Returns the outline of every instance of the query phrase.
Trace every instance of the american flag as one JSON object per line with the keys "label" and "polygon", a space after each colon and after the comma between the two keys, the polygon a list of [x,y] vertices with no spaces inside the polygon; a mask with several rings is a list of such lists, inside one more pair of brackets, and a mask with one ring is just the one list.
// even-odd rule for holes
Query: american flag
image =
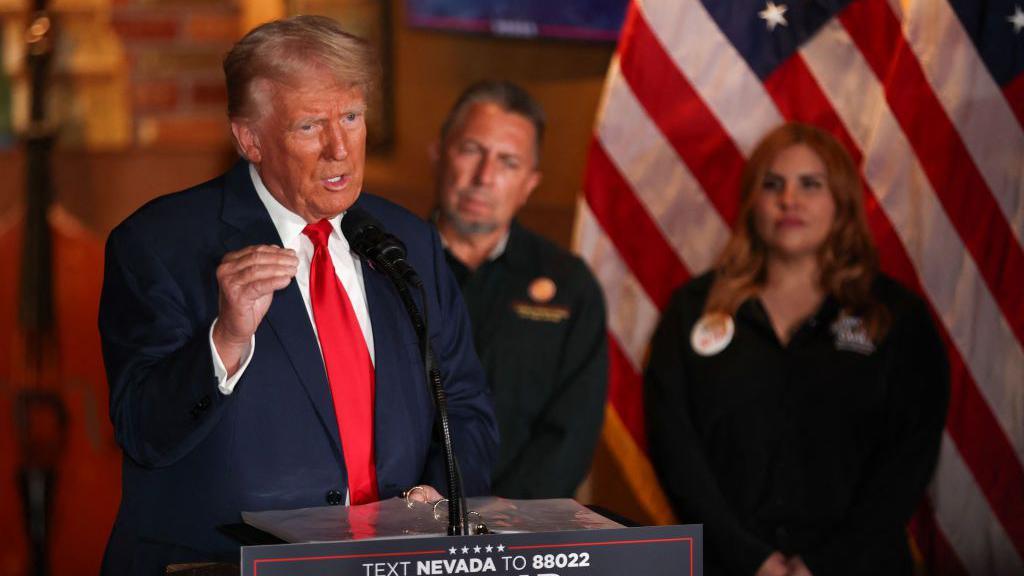
{"label": "american flag", "polygon": [[948,350],[952,371],[951,402],[936,475],[910,528],[920,559],[937,574],[1024,574],[1024,148],[1024,0],[633,0],[608,73],[591,144],[574,242],[601,282],[608,301],[612,374],[604,442],[626,471],[632,488],[653,518],[667,523],[673,519],[645,455],[641,376],[649,338],[674,288],[709,268],[726,240],[738,209],[739,178],[744,161],[762,135],[787,119],[813,123],[834,133],[857,160],[864,181],[868,219],[886,272],[926,297]]}

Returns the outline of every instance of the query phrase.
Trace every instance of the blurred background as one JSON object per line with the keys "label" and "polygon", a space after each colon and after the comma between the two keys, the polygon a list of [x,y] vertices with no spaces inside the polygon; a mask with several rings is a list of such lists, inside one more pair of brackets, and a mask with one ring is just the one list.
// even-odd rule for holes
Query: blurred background
{"label": "blurred background", "polygon": [[[474,20],[473,15],[439,14],[437,3],[388,0],[55,0],[50,3],[52,47],[44,117],[55,133],[49,177],[51,203],[29,192],[28,153],[23,138],[32,116],[25,36],[34,7],[24,0],[0,0],[0,241],[0,508],[0,576],[29,574],[31,550],[20,492],[26,463],[55,471],[48,485],[52,496],[50,569],[53,574],[96,574],[119,499],[120,456],[107,415],[107,394],[95,321],[102,275],[102,244],[112,227],[149,199],[212,178],[227,169],[237,157],[229,141],[221,60],[231,45],[250,27],[276,17],[302,13],[326,13],[378,45],[384,63],[385,87],[372,112],[365,189],[389,198],[426,217],[433,206],[433,173],[427,151],[446,112],[465,85],[483,78],[508,78],[526,87],[545,106],[550,122],[542,156],[543,182],[521,215],[522,222],[568,248],[597,104],[626,6],[626,0],[581,2],[586,27],[544,29],[512,20]],[[641,520],[643,514],[624,489],[587,482],[578,496]],[[52,311],[25,312],[40,302],[24,302],[22,285],[37,296],[46,274],[35,257],[23,262],[23,253],[52,256]],[[52,235],[47,241],[31,216],[43,209]],[[600,455],[596,463],[614,473],[616,466]]]}
{"label": "blurred background", "polygon": [[[605,425],[590,475],[576,497],[645,524],[674,521],[646,455],[640,389],[648,339],[673,288],[708,268],[730,231],[741,166],[761,135],[786,119],[813,123],[833,133],[855,157],[864,179],[868,217],[884,270],[927,299],[952,364],[952,397],[937,472],[910,528],[920,570],[935,574],[1024,574],[1024,214],[1024,9],[1017,0],[486,0],[48,0],[0,0],[0,576],[29,574],[42,533],[50,537],[49,574],[96,574],[119,499],[120,453],[112,436],[96,320],[102,273],[103,241],[113,227],[145,201],[219,175],[237,158],[228,139],[221,57],[241,35],[260,22],[297,13],[325,13],[379,46],[386,84],[371,109],[365,187],[426,217],[433,207],[433,172],[427,151],[449,106],[466,85],[486,77],[513,80],[528,89],[548,111],[549,127],[540,163],[545,178],[521,214],[521,222],[566,247],[573,246],[593,268],[609,302],[610,383]],[[34,14],[42,5],[51,10],[49,20]]]}

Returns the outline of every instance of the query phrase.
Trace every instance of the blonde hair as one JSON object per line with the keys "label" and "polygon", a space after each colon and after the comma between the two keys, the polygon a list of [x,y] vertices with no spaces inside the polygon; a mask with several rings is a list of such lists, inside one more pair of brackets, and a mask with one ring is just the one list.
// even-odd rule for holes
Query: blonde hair
{"label": "blonde hair", "polygon": [[767,246],[758,235],[754,220],[754,207],[770,165],[781,151],[797,144],[806,145],[821,159],[826,169],[828,185],[835,204],[835,214],[831,229],[818,254],[821,289],[837,300],[845,313],[863,317],[870,336],[877,341],[886,332],[889,313],[872,298],[872,285],[878,272],[878,258],[866,221],[863,203],[861,181],[856,167],[844,147],[829,133],[810,125],[791,122],[778,127],[766,135],[751,154],[741,177],[741,203],[738,217],[730,239],[714,265],[715,277],[705,307],[705,313],[719,312],[732,316],[744,301],[756,295],[766,280]]}
{"label": "blonde hair", "polygon": [[258,118],[265,110],[257,101],[255,83],[268,80],[285,84],[295,84],[306,74],[323,70],[332,75],[339,85],[361,89],[367,102],[380,84],[380,65],[374,50],[366,41],[344,31],[335,20],[321,16],[301,15],[286,19],[269,22],[254,28],[232,47],[223,62],[227,90],[229,118]]}

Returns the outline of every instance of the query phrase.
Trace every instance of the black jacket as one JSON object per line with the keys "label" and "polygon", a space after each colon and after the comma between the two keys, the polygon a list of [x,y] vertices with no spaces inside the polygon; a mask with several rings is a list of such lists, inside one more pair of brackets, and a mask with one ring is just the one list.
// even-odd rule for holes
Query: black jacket
{"label": "black jacket", "polygon": [[[501,441],[500,448],[491,483],[495,495],[511,498],[540,498],[571,497],[587,472],[603,420],[607,381],[607,352],[604,299],[599,286],[581,259],[514,223],[504,253],[471,272],[448,253],[448,261],[462,290],[469,312],[475,344],[493,394]],[[555,288],[552,298],[546,301],[544,285]]]}
{"label": "black jacket", "polygon": [[691,347],[691,330],[701,315],[713,277],[704,275],[675,292],[654,337],[644,386],[651,460],[680,520],[705,524],[705,574],[753,574],[772,551],[801,556],[815,576],[839,574],[910,574],[911,565],[905,528],[934,470],[949,396],[948,364],[941,341],[924,304],[892,280],[881,276],[874,287],[876,298],[888,308],[892,318],[889,330],[872,352],[865,349],[849,331],[842,333],[840,307],[830,298],[798,329],[787,346],[781,346],[758,299],[748,300],[735,313],[735,334],[728,346],[715,356],[701,356]]}

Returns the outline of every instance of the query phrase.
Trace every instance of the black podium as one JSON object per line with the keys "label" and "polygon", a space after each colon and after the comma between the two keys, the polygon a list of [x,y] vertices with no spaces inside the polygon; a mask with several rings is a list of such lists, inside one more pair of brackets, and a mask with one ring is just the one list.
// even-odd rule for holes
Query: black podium
{"label": "black podium", "polygon": [[246,523],[290,543],[242,547],[241,576],[457,576],[478,574],[504,576],[669,576],[698,576],[702,574],[702,527],[698,525],[626,528],[568,499],[520,501],[478,497],[469,501],[469,507],[494,533],[470,536],[442,536],[446,522],[442,508],[420,503],[410,508],[400,499],[353,507],[331,507],[243,514]]}

